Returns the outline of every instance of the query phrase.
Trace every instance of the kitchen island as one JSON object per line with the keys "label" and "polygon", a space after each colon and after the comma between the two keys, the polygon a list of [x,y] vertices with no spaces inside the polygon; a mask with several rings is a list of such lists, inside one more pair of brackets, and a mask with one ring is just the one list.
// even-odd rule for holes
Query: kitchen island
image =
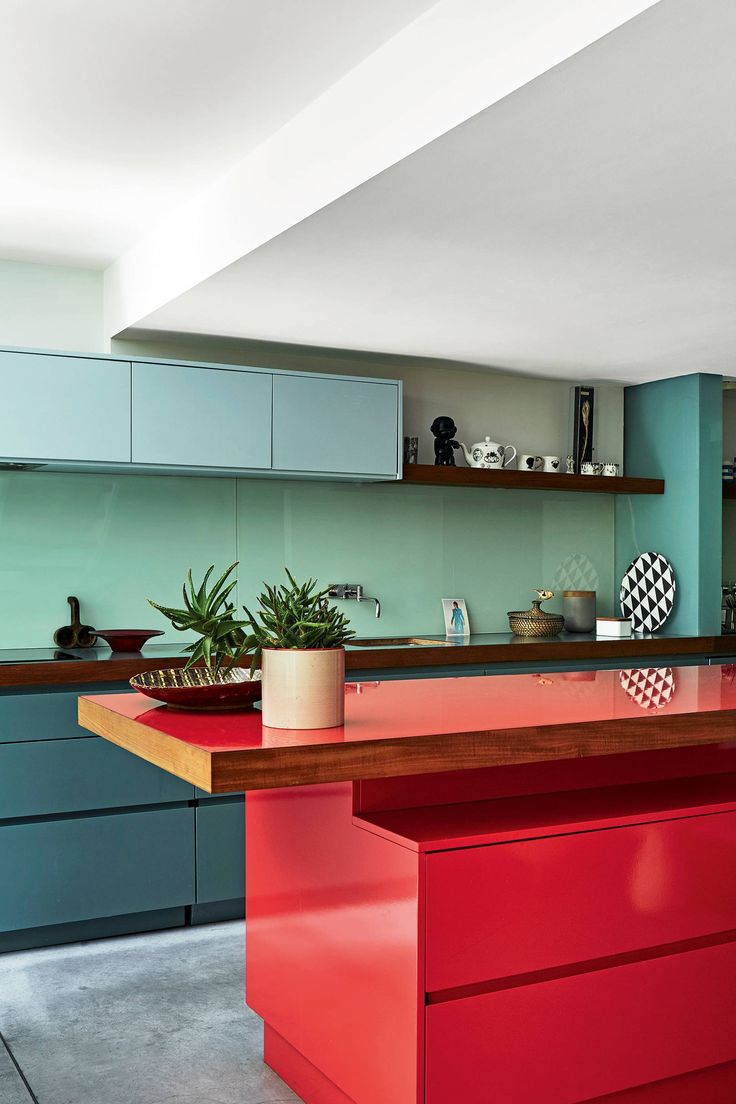
{"label": "kitchen island", "polygon": [[732,667],[709,666],[348,684],[345,727],[308,732],[263,728],[259,714],[179,714],[133,693],[80,698],[80,725],[212,794],[246,789],[247,1000],[265,1021],[265,1059],[308,1104],[507,1104],[567,1104],[604,1098],[625,1104],[733,1101],[736,1093],[736,683]]}

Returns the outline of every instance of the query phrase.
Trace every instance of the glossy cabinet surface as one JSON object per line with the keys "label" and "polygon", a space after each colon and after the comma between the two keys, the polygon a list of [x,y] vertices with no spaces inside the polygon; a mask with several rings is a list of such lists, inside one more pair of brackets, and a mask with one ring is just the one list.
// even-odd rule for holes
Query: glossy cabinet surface
{"label": "glossy cabinet surface", "polygon": [[224,365],[139,359],[121,360],[111,356],[79,357],[59,353],[0,349],[0,378],[4,387],[0,410],[0,460],[41,463],[53,470],[144,472],[164,470],[184,474],[289,475],[320,479],[362,478],[366,480],[398,479],[401,473],[400,446],[402,389],[400,382]]}
{"label": "glossy cabinet surface", "polygon": [[0,380],[2,384],[2,400],[0,404],[0,457],[19,460],[84,461],[107,463],[128,463],[131,459],[130,434],[131,369],[130,362],[103,359],[4,351],[0,351]]}
{"label": "glossy cabinet surface", "polygon": [[134,464],[235,469],[269,469],[271,465],[271,400],[272,378],[269,373],[188,366],[181,364],[133,363],[132,392],[132,460]]}
{"label": "glossy cabinet surface", "polygon": [[[490,1099],[518,1104],[570,1104],[732,1060],[736,1051],[736,997],[732,986],[736,962],[736,944],[728,943],[532,984],[428,1006],[427,1012],[426,1057],[426,1104],[488,1104]],[[706,1102],[696,1094],[689,1100]]]}
{"label": "glossy cabinet surface", "polygon": [[273,409],[273,466],[275,470],[319,473],[339,473],[390,477],[397,475],[400,405],[399,386],[394,382],[367,382],[360,380],[283,374],[274,376]]}
{"label": "glossy cabinet surface", "polygon": [[427,856],[427,989],[435,991],[633,951],[659,944],[697,938],[736,927],[736,880],[722,877],[736,856],[736,813],[726,812],[714,816],[694,817],[522,841],[501,846],[471,847]]}
{"label": "glossy cabinet surface", "polygon": [[[646,767],[627,754],[616,785],[606,784],[603,756],[600,786],[584,791],[535,764],[517,776],[505,798],[502,772],[460,771],[430,775],[435,804],[427,805],[426,778],[402,780],[408,807],[401,808],[400,777],[385,795],[384,814],[371,813],[386,784],[381,781],[277,789],[247,794],[247,1001],[264,1020],[265,1061],[305,1100],[369,1104],[571,1104],[603,1097],[640,1104],[726,1104],[736,1079],[728,1065],[736,1060],[736,898],[730,877],[736,845],[736,773],[705,754],[712,772],[700,778],[671,772],[668,754]],[[456,819],[484,821],[486,844],[457,845]],[[409,850],[418,830],[433,841],[429,852]],[[504,842],[512,824],[521,836]]]}
{"label": "glossy cabinet surface", "polygon": [[194,809],[176,807],[125,813],[33,821],[3,825],[0,830],[0,932],[166,908],[194,901]]}

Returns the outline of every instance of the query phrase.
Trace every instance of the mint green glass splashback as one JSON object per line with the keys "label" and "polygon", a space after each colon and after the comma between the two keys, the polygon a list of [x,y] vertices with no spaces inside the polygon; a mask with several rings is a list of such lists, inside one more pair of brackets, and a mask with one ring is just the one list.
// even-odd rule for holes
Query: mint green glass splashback
{"label": "mint green glass splashback", "polygon": [[[1,647],[50,647],[54,629],[68,622],[67,594],[80,597],[83,620],[98,627],[165,628],[165,621],[147,605],[146,596],[179,602],[181,579],[190,565],[198,573],[215,559],[220,564],[235,558],[235,481],[201,478],[39,473],[6,473],[0,476],[0,543]],[[170,631],[166,639],[183,639]]]}
{"label": "mint green glass splashback", "polygon": [[[534,587],[598,589],[600,610],[613,613],[613,497],[598,495],[424,487],[143,476],[72,475],[40,472],[0,475],[0,590],[2,601],[0,647],[49,647],[53,630],[67,620],[66,595],[79,595],[84,619],[99,627],[159,627],[168,630],[162,641],[185,641],[145,602],[147,596],[178,604],[181,582],[190,565],[197,576],[211,561],[223,566],[240,559],[240,601],[252,602],[263,580],[280,580],[285,563],[299,576],[315,575],[323,582],[363,583],[366,593],[381,598],[384,613],[377,623],[370,604],[345,606],[359,634],[442,633],[441,597],[466,597],[473,631],[507,631],[506,610],[529,607]],[[549,607],[562,608],[558,598]]]}
{"label": "mint green glass splashback", "polygon": [[[599,591],[601,608],[610,609],[613,585],[613,504],[609,496],[540,492],[480,491],[469,488],[414,487],[392,484],[366,486],[242,480],[238,482],[238,523],[241,593],[251,595],[262,579],[277,577],[284,562],[300,577],[312,573],[326,581],[362,583],[367,594],[380,598],[383,610],[377,623],[371,605],[345,604],[357,632],[368,635],[444,632],[440,598],[455,596],[466,598],[473,632],[508,632],[507,610],[530,607],[534,587],[583,587],[583,580]],[[561,597],[549,606],[561,609]]]}

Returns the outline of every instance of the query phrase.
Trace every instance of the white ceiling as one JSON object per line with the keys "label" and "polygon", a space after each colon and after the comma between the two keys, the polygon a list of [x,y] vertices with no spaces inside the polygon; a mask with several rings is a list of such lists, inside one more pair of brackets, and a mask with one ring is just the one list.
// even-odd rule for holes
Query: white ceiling
{"label": "white ceiling", "polygon": [[104,268],[168,212],[231,165],[432,4],[433,0],[248,0],[63,0],[2,0],[0,46],[0,257]]}
{"label": "white ceiling", "polygon": [[736,373],[736,64],[736,6],[720,0],[664,0],[654,7],[144,319],[140,325],[153,328],[449,358],[513,370],[570,378],[641,380],[694,371]]}

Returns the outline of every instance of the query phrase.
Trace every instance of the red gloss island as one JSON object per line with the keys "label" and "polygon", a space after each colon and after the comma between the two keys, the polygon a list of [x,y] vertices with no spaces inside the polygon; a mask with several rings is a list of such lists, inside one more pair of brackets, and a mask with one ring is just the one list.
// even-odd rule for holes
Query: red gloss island
{"label": "red gloss island", "polygon": [[593,1100],[618,1104],[731,1104],[736,1097],[736,682],[731,667],[709,667],[482,677],[348,685],[344,728],[308,732],[264,729],[259,714],[177,714],[134,693],[81,698],[81,725],[211,793],[246,789],[247,1001],[265,1021],[265,1059],[308,1104],[561,1104]]}

